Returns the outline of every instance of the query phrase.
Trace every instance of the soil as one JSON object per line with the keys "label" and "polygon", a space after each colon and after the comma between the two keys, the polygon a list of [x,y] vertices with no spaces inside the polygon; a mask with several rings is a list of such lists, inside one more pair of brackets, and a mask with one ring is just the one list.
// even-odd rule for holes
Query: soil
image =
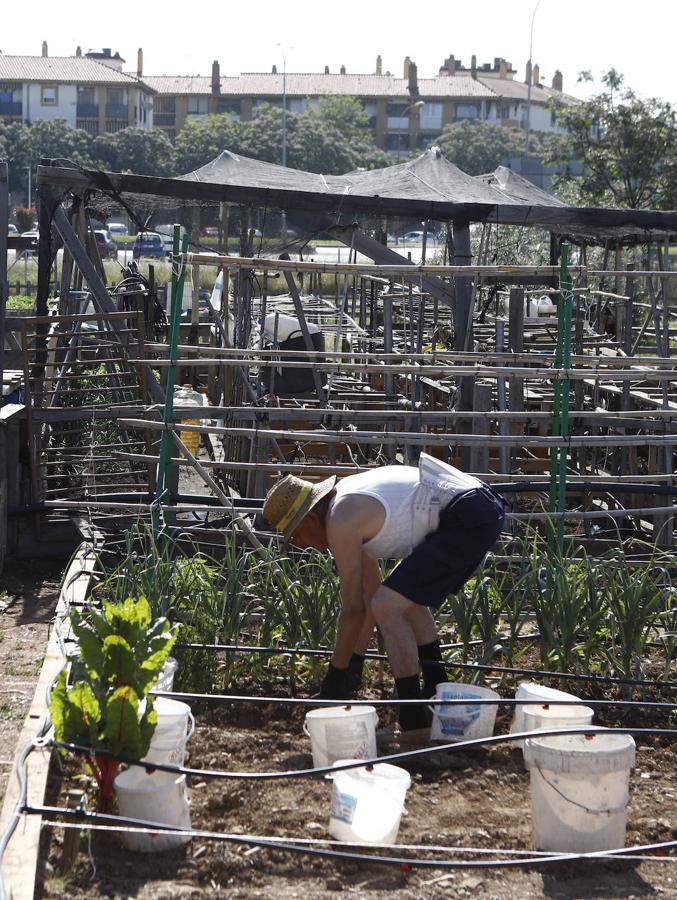
{"label": "soil", "polygon": [[[341,892],[376,898],[480,897],[507,900],[548,897],[560,900],[591,897],[620,898],[659,896],[677,897],[677,872],[671,861],[651,861],[562,864],[546,869],[468,869],[455,871],[414,866],[406,873],[398,865],[328,860],[305,855],[196,838],[184,848],[161,854],[135,854],[121,848],[115,836],[97,834],[91,844],[96,871],[94,875],[84,844],[76,866],[68,878],[48,877],[42,897],[102,898],[133,897],[145,900],[182,897],[275,898],[330,898]],[[531,844],[529,781],[520,749],[504,743],[492,749],[441,754],[407,765],[412,777],[397,843],[529,850]],[[191,779],[191,815],[193,827],[239,835],[294,836],[309,839],[327,839],[331,783],[320,777],[263,781]],[[189,748],[187,766],[232,771],[281,771],[311,767],[310,743],[302,732],[303,710],[242,704],[232,713],[223,710],[203,712]],[[632,775],[627,844],[677,839],[677,745],[652,738],[638,744],[636,767]],[[48,872],[59,871],[61,832],[54,831],[48,850]],[[508,729],[508,718],[499,718],[497,729]]]}
{"label": "soil", "polygon": [[7,560],[0,575],[0,671],[2,675],[2,685],[0,689],[0,802],[3,798],[19,734],[31,703],[47,645],[50,625],[58,600],[64,561],[44,560],[17,561]]}

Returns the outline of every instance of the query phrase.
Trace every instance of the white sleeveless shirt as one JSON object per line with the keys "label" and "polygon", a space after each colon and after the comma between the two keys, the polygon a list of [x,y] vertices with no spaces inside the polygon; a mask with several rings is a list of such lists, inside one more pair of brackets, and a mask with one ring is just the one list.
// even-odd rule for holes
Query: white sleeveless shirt
{"label": "white sleeveless shirt", "polygon": [[468,490],[483,485],[480,481],[422,453],[419,468],[407,465],[385,466],[344,478],[337,483],[335,497],[332,504],[342,497],[355,494],[372,497],[380,502],[385,512],[385,519],[381,531],[363,546],[364,553],[375,559],[402,559],[409,555],[414,547],[429,533],[437,528],[440,510],[451,503],[455,497]]}

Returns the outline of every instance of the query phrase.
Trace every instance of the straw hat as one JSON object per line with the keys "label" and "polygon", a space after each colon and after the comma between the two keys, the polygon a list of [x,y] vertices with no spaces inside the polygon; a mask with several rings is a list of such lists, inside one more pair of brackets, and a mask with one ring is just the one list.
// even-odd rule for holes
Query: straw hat
{"label": "straw hat", "polygon": [[264,518],[283,534],[283,546],[289,541],[292,535],[305,516],[328,494],[333,490],[336,482],[336,476],[332,476],[317,483],[313,483],[293,475],[287,475],[274,485],[267,494],[262,511]]}

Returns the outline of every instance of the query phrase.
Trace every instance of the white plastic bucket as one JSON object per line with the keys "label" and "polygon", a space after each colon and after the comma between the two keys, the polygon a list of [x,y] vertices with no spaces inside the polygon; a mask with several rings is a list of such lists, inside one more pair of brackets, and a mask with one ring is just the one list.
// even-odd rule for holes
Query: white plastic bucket
{"label": "white plastic bucket", "polygon": [[[372,766],[339,771],[332,775],[333,781],[329,829],[330,835],[340,841],[363,842],[373,844],[393,844],[396,840],[406,794],[412,779],[406,770],[389,764],[379,763]],[[337,764],[351,762],[347,760],[336,760]]]}
{"label": "white plastic bucket", "polygon": [[183,765],[185,757],[185,745],[194,732],[194,720],[190,707],[186,704],[166,697],[157,697],[153,703],[158,716],[158,722],[150,743],[149,750],[143,761],[179,766]]}
{"label": "white plastic bucket", "polygon": [[[186,776],[163,772],[157,772],[150,775],[138,767],[133,767],[118,774],[115,779],[114,784],[118,802],[118,810],[121,817],[138,819],[160,823],[180,828],[191,828],[191,823],[186,790]],[[141,852],[160,852],[177,848],[190,841],[190,836],[170,835],[158,832],[121,832],[122,842],[129,850]]]}
{"label": "white plastic bucket", "polygon": [[[436,705],[430,707],[433,714],[430,737],[430,741],[456,742],[491,736],[493,733],[498,705],[468,702],[467,704]],[[461,683],[446,682],[437,684],[434,700],[463,700],[472,701],[480,699],[500,699],[499,695],[493,690],[483,687]]]}
{"label": "white plastic bucket", "polygon": [[594,714],[592,709],[583,705],[577,705],[565,706],[543,704],[522,706],[522,713],[524,720],[524,730],[529,731],[591,725]]}
{"label": "white plastic bucket", "polygon": [[[519,685],[515,695],[515,699],[538,703],[548,703],[557,700],[581,701],[578,696],[531,682],[524,682]],[[515,704],[510,730],[511,733],[525,731],[523,711],[524,704]],[[566,709],[562,705],[561,709]]]}
{"label": "white plastic bucket", "polygon": [[377,757],[376,736],[377,713],[374,706],[359,706],[331,707],[314,709],[306,714],[303,730],[310,737],[313,761],[313,766],[317,768],[331,766],[337,759],[372,759]]}
{"label": "white plastic bucket", "polygon": [[535,848],[548,851],[581,853],[623,848],[625,841],[629,779],[630,769],[634,766],[635,742],[631,736],[596,728],[588,735],[568,735],[526,739],[524,754],[530,773],[533,839]]}
{"label": "white plastic bucket", "polygon": [[154,686],[154,690],[171,692],[173,688],[174,679],[178,666],[177,660],[171,657],[168,657],[162,669]]}

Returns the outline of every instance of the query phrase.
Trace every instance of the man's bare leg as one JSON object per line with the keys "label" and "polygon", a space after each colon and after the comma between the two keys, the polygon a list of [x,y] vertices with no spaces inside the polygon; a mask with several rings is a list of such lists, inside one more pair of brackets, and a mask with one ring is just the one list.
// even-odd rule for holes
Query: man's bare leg
{"label": "man's bare leg", "polygon": [[396,679],[418,675],[419,667],[417,638],[409,617],[416,605],[402,595],[381,584],[372,599],[371,606],[376,622],[383,638],[393,674]]}

